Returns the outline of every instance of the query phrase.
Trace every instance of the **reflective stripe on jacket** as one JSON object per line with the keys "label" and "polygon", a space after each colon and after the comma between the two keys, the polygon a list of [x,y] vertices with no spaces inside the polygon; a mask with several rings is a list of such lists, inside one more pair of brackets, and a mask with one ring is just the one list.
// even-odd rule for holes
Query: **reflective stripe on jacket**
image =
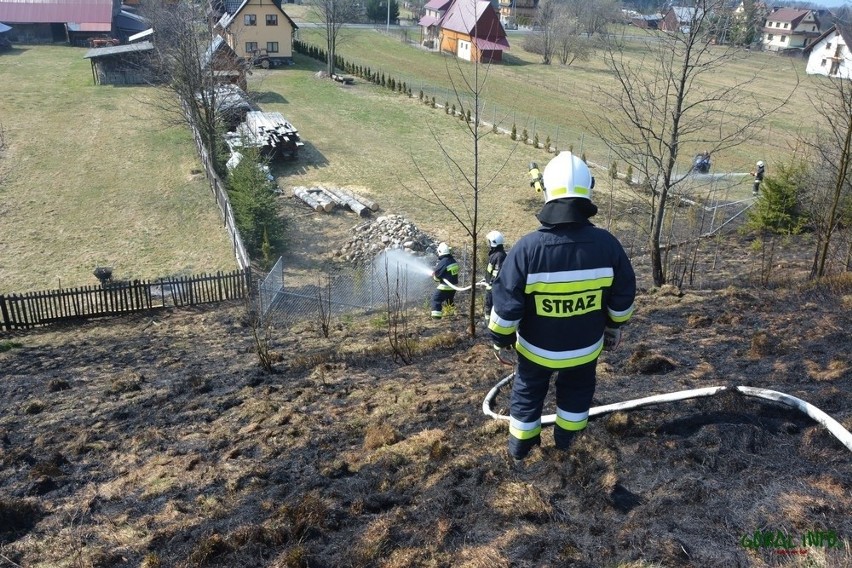
{"label": "reflective stripe on jacket", "polygon": [[461,269],[452,255],[446,255],[439,258],[438,262],[432,273],[433,280],[437,282],[437,290],[455,290],[452,286],[447,285],[444,280],[455,286],[458,286],[458,274]]}
{"label": "reflective stripe on jacket", "polygon": [[491,248],[489,252],[488,263],[486,267],[486,289],[490,290],[493,282],[499,273],[499,271],[503,264],[507,255],[502,245],[497,247]]}
{"label": "reflective stripe on jacket", "polygon": [[548,368],[558,369],[576,366],[596,360],[602,350],[604,326],[617,327],[631,318],[636,290],[635,273],[620,243],[612,234],[587,222],[545,226],[525,236],[512,247],[493,285],[493,307],[489,327],[494,343],[505,346],[514,340],[517,352],[527,359]]}

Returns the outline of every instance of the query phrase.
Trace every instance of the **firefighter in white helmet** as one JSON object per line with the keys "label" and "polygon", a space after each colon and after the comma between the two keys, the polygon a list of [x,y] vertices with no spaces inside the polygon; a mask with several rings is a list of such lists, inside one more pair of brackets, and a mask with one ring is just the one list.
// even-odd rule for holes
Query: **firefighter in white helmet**
{"label": "firefighter in white helmet", "polygon": [[485,284],[484,311],[486,322],[486,326],[489,319],[493,303],[492,298],[492,284],[505,260],[506,256],[504,245],[505,241],[504,236],[500,231],[492,230],[485,236],[489,247],[488,256],[488,263],[486,267]]}
{"label": "firefighter in white helmet", "polygon": [[510,250],[492,288],[493,304],[489,325],[492,342],[500,361],[508,360],[505,351],[514,348],[517,354],[517,365],[510,401],[509,455],[519,464],[539,442],[544,402],[552,375],[556,373],[556,416],[554,438],[557,450],[567,450],[578,432],[585,428],[596,384],[596,362],[603,349],[615,349],[621,341],[621,326],[631,318],[636,289],[634,270],[620,242],[608,231],[595,227],[588,219],[598,212],[592,200],[593,176],[584,161],[569,152],[561,152],[549,162],[543,173],[545,204],[537,217],[542,227],[520,239]]}
{"label": "firefighter in white helmet", "polygon": [[451,247],[446,242],[441,242],[437,248],[438,261],[432,273],[433,280],[437,283],[435,292],[433,294],[431,304],[431,317],[434,319],[442,319],[444,307],[446,305],[450,307],[454,307],[454,299],[456,291],[454,287],[458,285],[458,275],[460,270],[459,266],[453,256]]}
{"label": "firefighter in white helmet", "polygon": [[765,171],[765,163],[761,160],[756,161],[756,169],[751,173],[754,178],[753,189],[753,195],[756,196],[759,194],[760,185],[764,177]]}

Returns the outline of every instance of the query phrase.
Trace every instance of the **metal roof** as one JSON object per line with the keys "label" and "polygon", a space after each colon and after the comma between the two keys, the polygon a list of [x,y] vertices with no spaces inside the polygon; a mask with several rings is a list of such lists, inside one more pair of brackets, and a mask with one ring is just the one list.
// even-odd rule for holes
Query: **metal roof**
{"label": "metal roof", "polygon": [[65,23],[69,22],[104,23],[111,24],[113,12],[113,0],[0,0],[0,21],[7,23]]}
{"label": "metal roof", "polygon": [[152,27],[148,29],[143,31],[132,35],[128,37],[128,42],[134,42],[140,39],[153,35],[154,31]]}
{"label": "metal roof", "polygon": [[109,47],[93,48],[88,50],[83,58],[94,59],[105,56],[116,55],[130,53],[150,51],[154,49],[153,43],[148,41]]}
{"label": "metal roof", "polygon": [[110,23],[78,23],[68,22],[66,24],[69,31],[76,32],[110,32],[112,27]]}

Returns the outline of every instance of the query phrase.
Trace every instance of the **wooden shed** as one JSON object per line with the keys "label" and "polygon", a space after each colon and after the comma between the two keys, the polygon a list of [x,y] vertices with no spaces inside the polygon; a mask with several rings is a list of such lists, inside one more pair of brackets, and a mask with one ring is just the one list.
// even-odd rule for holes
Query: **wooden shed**
{"label": "wooden shed", "polygon": [[89,59],[91,64],[94,84],[99,85],[112,85],[145,84],[150,83],[152,79],[149,63],[154,54],[154,44],[148,41],[138,43],[89,49],[83,58]]}

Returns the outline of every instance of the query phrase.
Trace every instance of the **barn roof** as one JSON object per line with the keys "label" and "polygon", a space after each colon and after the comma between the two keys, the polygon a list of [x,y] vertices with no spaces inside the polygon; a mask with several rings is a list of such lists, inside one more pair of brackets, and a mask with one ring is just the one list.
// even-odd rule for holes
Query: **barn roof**
{"label": "barn roof", "polygon": [[796,25],[810,13],[810,10],[802,10],[791,8],[781,8],[770,14],[766,17],[767,21],[789,22]]}
{"label": "barn roof", "polygon": [[[468,0],[456,0],[449,8],[441,20],[441,27],[453,31],[468,35],[500,41],[496,37],[501,37],[505,43],[504,47],[508,48],[508,43],[505,39],[505,32],[496,17],[480,22],[487,11],[495,12],[489,0],[476,0],[475,3]],[[495,28],[493,29],[477,29],[477,34],[473,33],[479,23],[480,27],[484,23]]]}
{"label": "barn roof", "polygon": [[448,7],[452,0],[430,0],[423,8],[436,11],[445,11]]}
{"label": "barn roof", "polygon": [[0,5],[0,21],[7,23],[64,23],[73,22],[78,23],[111,24],[113,13],[113,0],[1,0]]}

